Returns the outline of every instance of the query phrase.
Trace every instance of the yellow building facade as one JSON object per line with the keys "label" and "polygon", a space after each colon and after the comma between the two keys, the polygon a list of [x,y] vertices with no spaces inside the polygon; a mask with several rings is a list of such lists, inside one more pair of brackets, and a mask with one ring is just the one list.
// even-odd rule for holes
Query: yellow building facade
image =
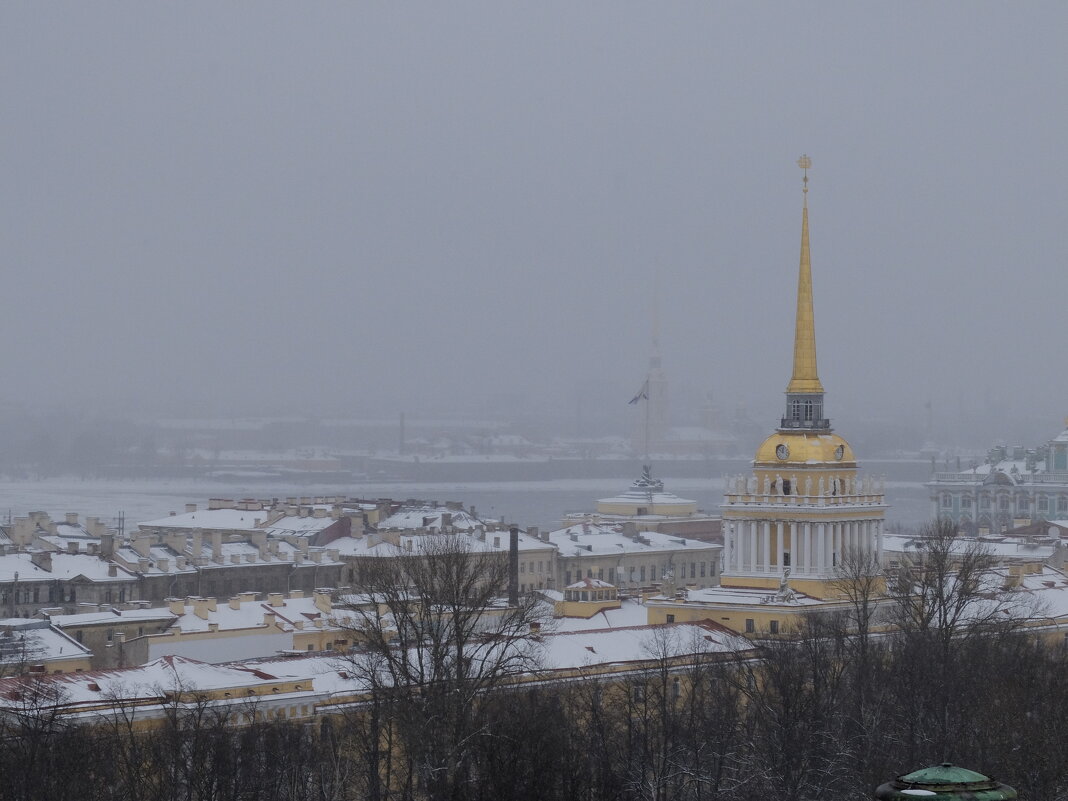
{"label": "yellow building facade", "polygon": [[833,431],[824,408],[824,388],[818,376],[807,199],[809,158],[803,157],[798,163],[805,171],[792,374],[785,393],[787,406],[777,429],[757,448],[751,474],[727,477],[722,511],[725,552],[720,587],[678,599],[658,599],[651,607],[650,622],[684,621],[706,618],[743,633],[776,632],[795,626],[798,616],[807,612],[831,612],[842,603],[843,572],[879,574],[886,504],[881,481],[859,474],[855,455],[848,441]]}
{"label": "yellow building facade", "polygon": [[726,552],[721,586],[776,589],[785,583],[794,590],[823,600],[839,596],[834,586],[840,577],[842,560],[849,554],[861,561],[879,565],[883,522],[886,506],[880,481],[859,476],[854,452],[848,442],[833,431],[824,409],[824,388],[818,376],[807,199],[809,159],[804,156],[798,163],[805,171],[800,260],[798,282],[792,374],[786,390],[786,409],[777,430],[757,448],[752,475],[728,478],[723,511]]}

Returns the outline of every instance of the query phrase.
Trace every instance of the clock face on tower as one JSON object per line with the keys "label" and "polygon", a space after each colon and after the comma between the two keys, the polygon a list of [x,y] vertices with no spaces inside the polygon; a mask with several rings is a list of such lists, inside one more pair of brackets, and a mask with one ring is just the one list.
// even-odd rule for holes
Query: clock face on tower
{"label": "clock face on tower", "polygon": [[836,460],[841,460],[844,455],[844,446],[839,445],[834,452],[834,456]]}
{"label": "clock face on tower", "polygon": [[789,447],[785,444],[779,444],[776,448],[776,455],[778,459],[782,460],[786,460],[789,456],[790,452]]}

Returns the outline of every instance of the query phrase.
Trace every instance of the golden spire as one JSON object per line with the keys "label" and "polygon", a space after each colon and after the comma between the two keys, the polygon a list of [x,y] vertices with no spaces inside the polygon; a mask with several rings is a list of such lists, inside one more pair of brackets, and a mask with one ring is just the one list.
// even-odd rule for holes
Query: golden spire
{"label": "golden spire", "polygon": [[818,377],[817,369],[810,254],[807,203],[808,182],[807,171],[811,166],[811,159],[804,154],[796,163],[804,170],[803,189],[804,198],[800,263],[798,284],[794,352],[792,377],[786,391],[790,393],[812,394],[825,392]]}

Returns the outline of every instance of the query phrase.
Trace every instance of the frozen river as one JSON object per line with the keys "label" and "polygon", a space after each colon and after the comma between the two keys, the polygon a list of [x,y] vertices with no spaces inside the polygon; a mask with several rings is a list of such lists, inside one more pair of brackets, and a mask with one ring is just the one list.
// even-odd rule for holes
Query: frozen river
{"label": "frozen river", "polygon": [[[31,511],[47,511],[55,518],[69,511],[83,516],[97,516],[112,526],[120,514],[125,516],[127,531],[138,522],[163,517],[172,511],[183,512],[185,503],[205,504],[209,498],[268,498],[298,495],[341,495],[371,498],[449,500],[475,506],[478,514],[528,526],[552,527],[567,512],[592,511],[598,498],[612,496],[627,488],[629,482],[618,479],[567,479],[546,481],[389,483],[307,486],[276,485],[261,482],[239,483],[155,480],[135,481],[82,481],[68,477],[42,481],[0,482],[0,516],[22,516]],[[890,507],[887,521],[913,527],[930,518],[931,505],[926,491],[920,482],[894,481],[886,484],[886,494]],[[713,512],[722,501],[723,479],[664,478],[667,491],[697,501],[701,509]]]}

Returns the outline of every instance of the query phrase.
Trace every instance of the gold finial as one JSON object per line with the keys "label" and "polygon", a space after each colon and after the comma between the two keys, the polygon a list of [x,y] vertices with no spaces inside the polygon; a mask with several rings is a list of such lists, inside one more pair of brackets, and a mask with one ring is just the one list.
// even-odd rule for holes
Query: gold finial
{"label": "gold finial", "polygon": [[803,182],[803,193],[805,196],[805,203],[807,207],[808,180],[807,171],[812,165],[811,159],[804,153],[797,161],[798,166],[803,169],[804,173]]}
{"label": "gold finial", "polygon": [[807,171],[811,166],[811,159],[805,154],[796,163],[805,171],[803,189],[805,200],[803,208],[801,248],[797,297],[794,350],[793,373],[787,389],[787,393],[823,393],[823,387],[818,377],[812,292],[811,266],[807,206]]}

